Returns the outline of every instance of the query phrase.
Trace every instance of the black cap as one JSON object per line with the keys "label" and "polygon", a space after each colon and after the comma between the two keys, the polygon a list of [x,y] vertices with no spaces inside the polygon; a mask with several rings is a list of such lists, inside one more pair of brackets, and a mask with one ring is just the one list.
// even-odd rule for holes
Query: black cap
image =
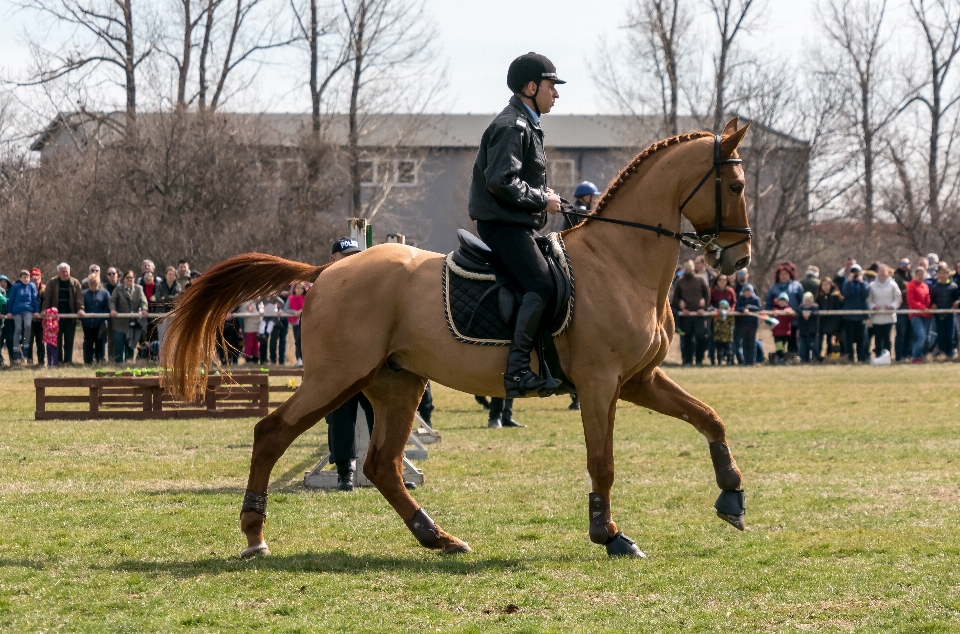
{"label": "black cap", "polygon": [[348,237],[343,237],[335,241],[332,248],[332,253],[335,254],[339,253],[344,254],[351,254],[360,252],[361,250],[357,241]]}
{"label": "black cap", "polygon": [[538,83],[543,80],[552,80],[557,84],[567,83],[557,77],[556,67],[546,56],[531,52],[514,59],[509,66],[507,78],[507,86],[515,93],[520,93],[530,80]]}

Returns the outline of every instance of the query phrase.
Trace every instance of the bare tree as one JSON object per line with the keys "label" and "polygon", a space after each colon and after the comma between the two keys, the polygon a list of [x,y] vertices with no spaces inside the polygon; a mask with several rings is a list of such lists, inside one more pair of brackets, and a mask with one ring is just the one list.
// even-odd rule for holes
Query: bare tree
{"label": "bare tree", "polygon": [[345,34],[340,16],[333,15],[329,7],[321,7],[317,0],[308,0],[306,7],[298,6],[295,0],[290,0],[293,13],[301,41],[306,44],[309,58],[309,87],[311,98],[311,117],[312,131],[315,139],[319,138],[321,130],[321,114],[322,102],[327,89],[338,74],[350,61],[350,39]]}
{"label": "bare tree", "polygon": [[761,0],[708,0],[714,16],[719,37],[719,47],[714,56],[714,105],[713,130],[719,134],[728,114],[727,86],[733,61],[735,39],[741,32],[748,31],[754,20],[762,14],[766,7],[765,3]]}
{"label": "bare tree", "polygon": [[[428,69],[435,61],[436,53],[431,46],[433,25],[424,13],[424,0],[340,0],[349,36],[349,87],[347,148],[352,211],[358,218],[378,210],[391,188],[392,180],[386,182],[379,198],[365,208],[362,194],[361,135],[370,132],[370,113],[394,112],[403,107],[413,112],[423,107],[437,84],[427,86]],[[409,135],[418,123],[416,117],[410,117],[406,128],[390,131],[392,136]],[[399,138],[394,138],[392,145],[399,145]]]}
{"label": "bare tree", "polygon": [[203,13],[204,23],[198,62],[198,85],[197,92],[198,106],[201,111],[216,111],[228,95],[228,81],[240,66],[258,61],[258,56],[269,50],[287,46],[296,41],[296,36],[283,31],[283,21],[276,18],[277,3],[270,0],[207,0]]}
{"label": "bare tree", "polygon": [[597,78],[607,97],[620,110],[635,116],[642,116],[647,108],[655,108],[662,116],[662,134],[672,136],[679,133],[678,112],[683,85],[683,74],[688,53],[691,16],[684,0],[633,0],[628,11],[625,29],[627,33],[627,47],[624,54],[611,50],[605,42],[600,46]]}
{"label": "bare tree", "polygon": [[887,0],[866,0],[856,3],[850,3],[843,0],[827,0],[820,8],[821,24],[837,52],[836,56],[824,55],[818,60],[821,74],[835,77],[845,92],[843,102],[853,149],[860,172],[859,179],[862,186],[862,194],[857,215],[864,224],[866,236],[870,236],[877,213],[875,201],[875,186],[881,153],[884,131],[898,115],[907,99],[900,99],[890,91],[891,74],[889,67],[890,61],[886,53],[885,19]]}
{"label": "bare tree", "polygon": [[841,123],[840,114],[841,100],[834,84],[820,81],[817,74],[802,83],[797,82],[797,71],[787,63],[777,62],[764,65],[751,65],[744,75],[745,85],[751,87],[743,99],[743,106],[753,125],[741,151],[747,184],[748,211],[754,233],[751,268],[758,283],[764,283],[780,261],[801,261],[816,255],[819,247],[810,237],[811,222],[849,186],[840,178],[845,168],[843,147],[837,143],[837,131]]}
{"label": "bare tree", "polygon": [[945,207],[955,206],[960,177],[957,173],[954,144],[960,139],[956,106],[960,100],[960,92],[955,81],[951,82],[951,73],[960,50],[960,2],[944,0],[911,0],[910,5],[917,27],[922,32],[928,68],[926,76],[914,100],[926,113],[927,146],[925,154],[926,172],[926,213],[935,232],[943,227],[943,213]]}
{"label": "bare tree", "polygon": [[137,72],[140,66],[155,50],[155,37],[139,25],[147,19],[143,13],[135,13],[133,0],[26,0],[18,5],[60,24],[74,26],[78,35],[71,38],[69,46],[47,47],[35,33],[31,45],[40,64],[27,80],[20,82],[21,86],[45,84],[82,71],[93,71],[103,67],[118,69],[123,76],[119,83],[125,91],[125,119],[127,139],[131,141],[136,137],[137,93]]}

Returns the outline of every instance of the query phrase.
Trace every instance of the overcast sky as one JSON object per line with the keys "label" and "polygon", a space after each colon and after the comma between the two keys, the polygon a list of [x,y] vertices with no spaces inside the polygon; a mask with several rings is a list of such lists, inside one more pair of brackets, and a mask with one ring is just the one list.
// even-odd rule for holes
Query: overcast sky
{"label": "overcast sky", "polygon": [[[518,55],[531,50],[550,56],[567,85],[563,86],[556,113],[592,113],[608,110],[597,90],[589,67],[602,40],[615,41],[623,35],[619,28],[624,22],[628,0],[427,0],[427,11],[438,24],[438,43],[449,80],[437,107],[455,112],[493,113],[502,108],[509,95],[504,83],[508,63]],[[801,61],[805,50],[820,43],[814,0],[768,0],[766,12],[754,34],[743,37],[743,43],[766,58],[781,57]],[[298,85],[295,68],[284,68],[285,57],[299,61],[300,52],[286,51],[275,56],[274,65],[261,70],[246,98],[228,103],[226,108],[292,112],[308,110],[309,102],[306,90]],[[30,14],[14,12],[10,0],[0,0],[0,66],[5,75],[25,70],[30,62],[24,34],[30,26]],[[891,2],[891,24],[904,23],[905,11],[901,3]],[[711,15],[700,13],[697,25],[703,32],[710,28]],[[117,95],[117,105],[122,104],[122,95]]]}

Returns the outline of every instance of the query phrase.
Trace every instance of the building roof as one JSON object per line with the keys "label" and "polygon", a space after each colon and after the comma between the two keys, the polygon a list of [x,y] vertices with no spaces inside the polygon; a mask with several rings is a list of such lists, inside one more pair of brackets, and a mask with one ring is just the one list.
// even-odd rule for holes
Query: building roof
{"label": "building roof", "polygon": [[[366,116],[361,122],[360,146],[368,147],[445,148],[476,148],[485,129],[495,114],[386,114]],[[599,115],[547,115],[542,120],[546,147],[562,149],[636,149],[647,145],[661,137],[659,116]],[[311,128],[310,114],[288,113],[246,114],[238,113],[217,113],[218,117],[238,134],[251,137],[249,141],[261,146],[295,147]],[[58,139],[63,132],[69,132],[76,137],[95,138],[105,145],[119,140],[123,126],[123,112],[111,113],[71,113],[58,115],[30,146],[31,150],[40,151]],[[324,117],[324,135],[338,144],[346,146],[349,130],[347,114],[335,114]],[[170,114],[144,113],[137,116],[139,126],[161,125]],[[685,132],[701,128],[694,117],[681,117],[679,128]],[[786,145],[805,146],[804,142],[779,133]]]}

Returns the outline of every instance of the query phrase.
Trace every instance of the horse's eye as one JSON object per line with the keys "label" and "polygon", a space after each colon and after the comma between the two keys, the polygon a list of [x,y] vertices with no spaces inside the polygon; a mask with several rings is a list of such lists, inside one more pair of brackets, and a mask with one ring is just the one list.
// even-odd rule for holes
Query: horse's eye
{"label": "horse's eye", "polygon": [[742,193],[744,188],[745,187],[741,184],[737,183],[729,185],[732,192],[738,195]]}

